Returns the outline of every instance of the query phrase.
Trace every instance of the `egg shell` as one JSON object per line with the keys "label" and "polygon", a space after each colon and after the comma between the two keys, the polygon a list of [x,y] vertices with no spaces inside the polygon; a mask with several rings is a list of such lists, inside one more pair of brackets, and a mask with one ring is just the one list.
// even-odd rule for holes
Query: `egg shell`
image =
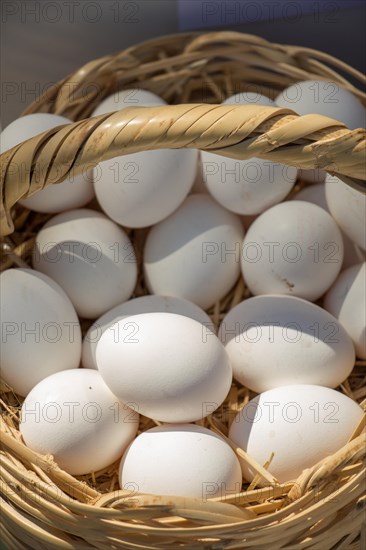
{"label": "egg shell", "polygon": [[363,250],[366,250],[366,227],[365,223],[366,215],[366,196],[360,192],[346,184],[338,178],[334,176],[328,175],[325,184],[325,191],[327,204],[330,212],[333,217],[346,235]]}
{"label": "egg shell", "polygon": [[218,203],[234,213],[245,215],[252,215],[261,213],[271,206],[280,202],[287,196],[296,181],[297,171],[294,167],[255,158],[244,160],[229,159],[220,155],[203,151],[202,155],[203,175],[205,184],[209,192]]}
{"label": "egg shell", "polygon": [[55,374],[41,381],[28,395],[22,405],[20,431],[27,446],[40,454],[52,454],[59,467],[73,475],[81,475],[97,471],[108,466],[121,457],[124,451],[137,432],[139,417],[136,412],[116,399],[102,379],[98,371],[87,369],[73,369]]}
{"label": "egg shell", "polygon": [[129,316],[137,314],[155,312],[164,312],[173,313],[189,317],[212,328],[212,322],[209,316],[200,308],[191,302],[179,298],[154,295],[147,295],[124,302],[106,313],[93,323],[87,332],[83,340],[82,353],[82,363],[84,367],[97,369],[96,356],[96,347],[103,333],[116,322],[121,320]]}
{"label": "egg shell", "polygon": [[326,310],[336,317],[352,339],[354,344],[357,356],[361,359],[366,359],[366,315],[365,311],[366,297],[366,262],[352,266],[341,272],[337,279],[325,296],[323,305]]}
{"label": "egg shell", "polygon": [[295,83],[282,91],[276,98],[275,102],[279,107],[291,109],[300,115],[313,114],[313,113],[323,115],[345,124],[349,129],[361,128],[365,128],[365,109],[357,97],[337,83],[326,80],[308,80]]}
{"label": "egg shell", "polygon": [[171,313],[159,313],[155,312],[131,316],[117,322],[103,333],[96,350],[96,359],[99,371],[112,392],[123,402],[135,402],[137,410],[145,416],[164,422],[188,422],[198,420],[213,412],[224,400],[228,393],[232,380],[232,369],[224,347],[210,328],[188,317]]}
{"label": "egg shell", "polygon": [[146,283],[150,293],[155,294],[177,296],[191,301],[204,309],[211,307],[231,289],[240,275],[240,249],[244,233],[240,219],[216,203],[210,196],[203,194],[190,195],[176,212],[150,230],[145,244],[143,261]]}
{"label": "egg shell", "polygon": [[[56,213],[73,208],[77,208],[85,205],[94,197],[93,172],[91,168],[87,168],[79,175],[70,174],[62,183],[51,185],[27,198],[19,200],[19,204],[34,211],[45,213]],[[0,136],[0,150],[2,153],[30,138],[61,125],[70,124],[72,121],[62,116],[48,113],[33,113],[35,114],[25,115],[15,120],[4,129]],[[60,166],[60,172],[65,168]]]}
{"label": "egg shell", "polygon": [[343,243],[340,231],[334,220],[325,210],[314,204],[293,200],[276,205],[269,209],[258,217],[249,228],[244,241],[241,259],[242,272],[246,283],[253,294],[283,294],[292,295],[315,301],[327,291],[338,275],[343,261]]}
{"label": "egg shell", "polygon": [[[325,186],[323,182],[319,184],[311,185],[305,187],[298,192],[294,197],[295,200],[302,200],[316,204],[330,213],[326,199],[325,192]],[[361,251],[353,241],[341,230],[343,242],[344,255],[342,269],[356,264],[366,258],[365,252]]]}
{"label": "egg shell", "polygon": [[315,204],[319,206],[328,212],[329,212],[326,200],[325,193],[325,187],[324,183],[320,183],[312,185],[308,185],[304,187],[298,192],[294,195],[293,200],[301,200]]}
{"label": "egg shell", "polygon": [[[338,391],[324,387],[313,385],[289,385],[267,391],[253,398],[235,417],[229,431],[229,437],[258,463],[263,465],[275,454],[267,470],[281,483],[297,479],[304,469],[312,467],[319,461],[334,453],[346,444],[363,416],[363,410],[357,403]],[[242,471],[245,479],[251,481],[255,475],[254,471],[243,462]]]}
{"label": "egg shell", "polygon": [[193,149],[161,149],[130,154],[101,162],[94,171],[95,192],[99,203],[106,214],[116,222],[126,227],[135,228],[147,227],[159,222],[171,214],[184,200],[191,189],[196,176],[197,164],[197,151]]}
{"label": "egg shell", "polygon": [[74,308],[68,297],[60,286],[46,275],[30,269],[17,268],[4,271],[0,275],[0,288],[1,296],[0,305],[2,328],[1,367],[1,375],[5,382],[19,395],[26,396],[33,387],[46,377],[59,371],[79,367],[81,352],[81,332],[79,322]]}
{"label": "egg shell", "polygon": [[219,336],[229,356],[233,369],[234,378],[250,389],[259,393],[276,387],[293,384],[315,384],[334,388],[346,379],[353,369],[355,358],[353,343],[345,330],[335,318],[318,306],[300,298],[280,295],[265,295],[247,299],[229,311],[222,321],[219,331]]}
{"label": "egg shell", "polygon": [[[255,158],[244,160],[230,159],[226,157],[205,151],[201,151],[203,181],[209,192],[218,203],[234,213],[245,215],[259,214],[271,206],[283,200],[290,191],[296,181],[297,171],[294,167]],[[228,105],[244,105],[259,104],[265,106],[275,106],[274,102],[267,97],[255,92],[242,92],[228,98],[222,103]]]}
{"label": "egg shell", "polygon": [[34,268],[50,276],[67,292],[80,317],[94,319],[131,296],[137,280],[137,264],[132,244],[124,231],[101,213],[87,209],[79,209],[59,214],[48,221],[37,235],[33,257]]}
{"label": "egg shell", "polygon": [[191,424],[180,424],[159,426],[146,431],[139,435],[129,446],[121,460],[119,472],[119,480],[121,488],[149,494],[185,496],[200,499],[204,502],[208,499],[240,492],[242,483],[242,476],[239,462],[233,450],[222,438],[207,428]]}
{"label": "egg shell", "polygon": [[166,105],[166,102],[159,96],[147,90],[136,88],[130,88],[123,90],[118,90],[112,94],[103,99],[99,105],[93,111],[92,116],[97,116],[115,112],[125,108],[148,105],[151,106],[157,106]]}
{"label": "egg shell", "polygon": [[[101,207],[108,216],[116,222],[124,226],[134,228],[150,226],[159,222],[171,214],[184,200],[191,189],[195,179],[197,170],[198,152],[194,149],[163,149],[139,152],[122,156],[101,162],[94,170],[94,183],[96,196]],[[136,89],[131,89],[117,92],[104,100],[95,110],[93,114],[103,114],[113,111],[135,106],[153,106],[166,105],[165,101],[148,91]]]}
{"label": "egg shell", "polygon": [[275,106],[275,103],[268,97],[258,92],[242,91],[244,92],[239,92],[235,94],[231,95],[222,102],[225,105],[254,105],[271,106]]}

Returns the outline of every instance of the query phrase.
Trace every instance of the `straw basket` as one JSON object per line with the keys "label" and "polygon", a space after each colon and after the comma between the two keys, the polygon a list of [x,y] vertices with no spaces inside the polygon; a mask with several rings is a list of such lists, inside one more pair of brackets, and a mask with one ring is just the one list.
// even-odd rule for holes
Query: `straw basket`
{"label": "straw basket", "polygon": [[[361,129],[350,131],[337,121],[318,115],[298,116],[286,109],[256,106],[220,106],[224,98],[240,91],[256,91],[274,97],[282,89],[299,80],[322,79],[338,83],[352,92],[365,104],[365,95],[361,90],[362,75],[342,62],[323,53],[301,47],[273,44],[255,36],[230,32],[186,34],[159,38],[93,61],[55,85],[29,107],[25,113],[46,112],[61,114],[75,121],[72,125],[60,126],[22,143],[1,156],[1,224],[3,257],[0,269],[28,265],[35,235],[48,218],[15,205],[19,199],[65,177],[71,169],[79,171],[104,159],[148,149],[190,147],[214,151],[233,158],[259,157],[307,169],[317,167],[337,175],[347,184],[364,190],[365,131]],[[75,478],[58,468],[51,456],[41,456],[24,446],[18,430],[18,415],[21,401],[4,382],[1,389],[2,420],[1,425],[2,540],[8,549],[171,549],[175,548],[325,550],[366,548],[364,480],[365,423],[359,425],[347,445],[333,455],[304,471],[298,479],[280,485],[266,469],[266,465],[257,464],[240,449],[235,449],[240,460],[249,462],[258,474],[250,486],[244,485],[241,493],[203,502],[193,499],[133,494],[118,489],[116,464],[101,472]],[[123,88],[146,88],[163,97],[171,105],[164,107],[128,108],[116,113],[88,118],[103,97]],[[200,423],[226,436],[230,419],[254,394],[234,382],[224,406]],[[365,363],[358,362],[349,378],[339,390],[361,403],[366,396]],[[241,281],[210,313],[217,324],[228,309],[250,295]],[[144,231],[134,230],[130,234],[138,254],[144,240]],[[154,421],[142,418],[140,431],[155,426]],[[147,293],[140,277],[135,295]],[[24,167],[15,173],[14,164]]]}

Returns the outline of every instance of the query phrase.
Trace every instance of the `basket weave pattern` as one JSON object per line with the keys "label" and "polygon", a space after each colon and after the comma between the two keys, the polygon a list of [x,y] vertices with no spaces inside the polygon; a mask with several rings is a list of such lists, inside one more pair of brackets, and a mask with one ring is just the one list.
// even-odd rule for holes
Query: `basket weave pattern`
{"label": "basket weave pattern", "polygon": [[[76,122],[42,133],[1,155],[1,194],[2,270],[16,266],[29,267],[35,234],[50,216],[30,212],[16,204],[19,199],[64,179],[69,172],[77,173],[108,158],[148,149],[190,147],[208,150],[233,158],[261,158],[305,168],[322,168],[339,177],[346,183],[364,191],[366,130],[349,130],[339,122],[320,115],[299,116],[288,110],[273,107],[216,105],[226,97],[238,92],[255,91],[274,98],[280,90],[299,80],[314,79],[330,80],[350,90],[366,105],[366,96],[361,90],[365,77],[340,61],[320,52],[299,47],[273,44],[254,36],[230,32],[202,34],[185,34],[160,38],[91,62],[50,89],[23,113],[46,112],[64,115]],[[240,549],[357,549],[366,544],[364,483],[365,479],[365,419],[356,429],[348,444],[333,455],[304,471],[297,480],[280,485],[266,469],[235,447],[239,460],[248,462],[257,473],[255,480],[241,492],[204,503],[195,499],[134,494],[118,489],[117,464],[101,472],[75,478],[59,469],[50,456],[42,456],[25,447],[17,430],[21,401],[4,382],[1,386],[1,470],[2,538],[8,549],[128,549],[185,548]],[[145,88],[163,97],[170,106],[142,108],[131,107],[115,113],[87,118],[103,98],[123,88]],[[226,437],[230,421],[254,394],[234,382],[226,402],[214,414],[199,422]],[[339,389],[366,407],[366,385],[365,362],[358,361],[351,376]],[[227,311],[250,294],[242,281],[209,312],[216,327]],[[129,231],[139,262],[146,230]],[[139,431],[153,427],[158,423],[143,417]],[[135,296],[147,294],[141,274]],[[359,81],[359,88],[347,80]],[[14,170],[14,166],[23,166],[21,171]]]}

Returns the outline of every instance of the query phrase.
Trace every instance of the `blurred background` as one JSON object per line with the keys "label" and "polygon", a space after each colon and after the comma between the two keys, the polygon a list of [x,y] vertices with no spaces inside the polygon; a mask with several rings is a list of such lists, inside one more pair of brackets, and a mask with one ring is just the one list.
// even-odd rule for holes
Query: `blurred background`
{"label": "blurred background", "polygon": [[302,45],[324,51],[336,56],[362,71],[366,68],[366,47],[364,30],[366,22],[366,0],[323,1],[319,0],[154,0],[1,0],[1,127],[3,128],[15,118],[44,90],[88,61],[156,36],[179,32],[229,29],[256,34],[274,42]]}

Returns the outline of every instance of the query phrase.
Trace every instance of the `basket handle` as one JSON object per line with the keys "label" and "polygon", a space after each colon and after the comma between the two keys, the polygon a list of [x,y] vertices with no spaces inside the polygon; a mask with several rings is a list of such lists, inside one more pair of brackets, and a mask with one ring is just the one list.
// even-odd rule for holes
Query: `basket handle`
{"label": "basket handle", "polygon": [[104,160],[127,154],[153,149],[176,148],[193,148],[211,151],[230,158],[239,159],[257,158],[291,165],[304,169],[319,168],[339,177],[348,184],[365,192],[365,165],[366,131],[362,129],[348,130],[342,123],[321,115],[311,115],[299,116],[288,109],[250,105],[181,104],[155,107],[135,107],[57,127],[32,138],[18,145],[1,155],[1,175],[0,231],[2,235],[10,234],[14,228],[10,211],[19,199],[27,197],[49,185],[60,183],[69,175],[77,175]]}

